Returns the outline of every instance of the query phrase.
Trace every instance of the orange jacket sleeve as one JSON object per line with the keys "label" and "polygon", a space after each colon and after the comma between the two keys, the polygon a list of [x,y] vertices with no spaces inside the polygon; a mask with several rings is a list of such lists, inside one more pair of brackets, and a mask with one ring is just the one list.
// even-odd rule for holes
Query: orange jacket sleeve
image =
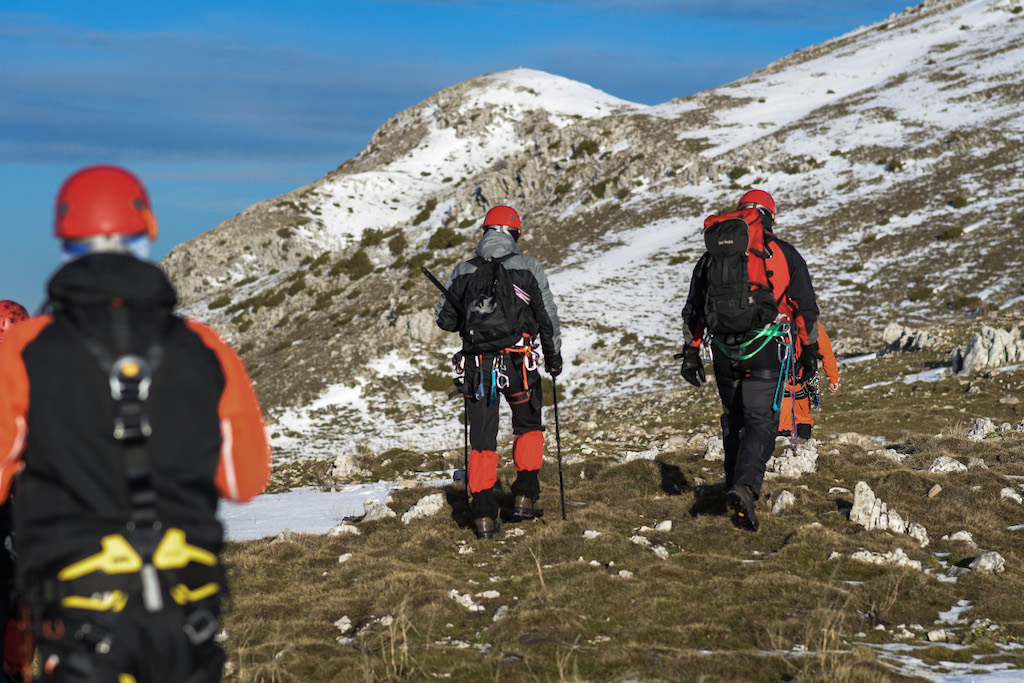
{"label": "orange jacket sleeve", "polygon": [[0,502],[6,501],[9,495],[14,476],[20,471],[27,432],[27,418],[29,407],[29,381],[22,357],[22,350],[53,320],[49,315],[29,319],[14,326],[0,345]]}
{"label": "orange jacket sleeve", "polygon": [[242,360],[217,333],[205,325],[188,319],[187,324],[218,357],[225,376],[225,388],[219,404],[222,438],[221,456],[215,482],[223,498],[243,503],[263,491],[270,480],[272,457],[271,449],[260,407]]}
{"label": "orange jacket sleeve", "polygon": [[823,356],[822,365],[829,379],[829,383],[838,384],[839,380],[838,364],[832,347],[830,339],[820,321],[817,322],[818,333],[819,353]]}

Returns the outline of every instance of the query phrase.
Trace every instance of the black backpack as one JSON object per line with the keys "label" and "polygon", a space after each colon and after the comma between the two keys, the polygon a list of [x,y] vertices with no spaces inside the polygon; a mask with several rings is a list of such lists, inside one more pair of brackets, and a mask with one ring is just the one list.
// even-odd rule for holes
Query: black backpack
{"label": "black backpack", "polygon": [[705,222],[704,238],[709,258],[707,277],[708,283],[704,315],[705,324],[712,334],[741,334],[762,328],[776,320],[778,308],[769,277],[766,262],[768,255],[765,230],[759,213],[754,209],[747,209],[719,216],[709,216]]}
{"label": "black backpack", "polygon": [[496,259],[486,260],[478,256],[469,261],[476,266],[476,271],[470,276],[463,294],[462,305],[465,314],[461,334],[467,349],[474,352],[486,352],[497,351],[513,345],[521,338],[525,330],[524,304],[515,296],[511,280],[503,264],[513,253]]}

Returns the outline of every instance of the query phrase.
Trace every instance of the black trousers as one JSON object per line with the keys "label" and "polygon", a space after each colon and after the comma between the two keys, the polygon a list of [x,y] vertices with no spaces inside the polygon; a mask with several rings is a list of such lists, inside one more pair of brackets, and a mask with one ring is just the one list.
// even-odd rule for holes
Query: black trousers
{"label": "black trousers", "polygon": [[[779,380],[786,346],[784,340],[772,340],[749,359],[735,360],[745,352],[726,352],[712,344],[715,376],[723,406],[721,421],[723,444],[725,455],[725,483],[727,490],[739,484],[748,485],[755,494],[759,496],[767,462],[774,451],[774,441],[778,426],[778,405],[781,397]],[[758,340],[744,353],[750,353],[760,344]],[[736,343],[730,340],[725,343]]]}
{"label": "black trousers", "polygon": [[539,370],[524,367],[523,353],[499,353],[466,354],[466,396],[471,448],[468,477],[471,494],[470,511],[474,518],[498,516],[499,503],[493,492],[498,462],[497,447],[500,402],[503,395],[511,411],[512,428],[515,438],[513,453],[517,476],[511,487],[512,495],[523,495],[535,501],[539,496],[540,489],[538,473],[543,459],[542,393]]}

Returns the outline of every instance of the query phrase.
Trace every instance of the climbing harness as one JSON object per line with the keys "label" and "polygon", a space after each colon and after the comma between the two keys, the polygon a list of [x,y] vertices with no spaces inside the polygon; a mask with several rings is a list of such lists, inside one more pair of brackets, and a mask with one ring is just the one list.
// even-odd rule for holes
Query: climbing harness
{"label": "climbing harness", "polygon": [[[761,329],[750,339],[735,345],[726,344],[716,337],[712,337],[713,342],[728,359],[735,362],[748,360],[764,349],[767,344],[776,339],[785,336],[790,333],[790,324],[785,321],[779,321]],[[757,348],[747,353],[743,352],[757,343]]]}
{"label": "climbing harness", "polygon": [[[149,414],[150,391],[156,375],[179,344],[185,325],[179,320],[167,315],[142,354],[119,353],[108,348],[86,319],[77,317],[73,311],[57,311],[57,316],[77,346],[93,360],[105,379],[104,383],[113,404],[111,434],[122,448],[130,514],[122,533],[112,533],[100,538],[100,551],[65,566],[54,576],[35,579],[42,605],[90,612],[94,615],[82,623],[73,634],[77,647],[61,665],[87,675],[93,667],[86,653],[107,654],[112,646],[115,618],[137,597],[148,614],[164,610],[167,599],[185,609],[185,634],[196,649],[210,648],[218,623],[216,615],[198,603],[221,592],[223,571],[216,553],[188,542],[185,530],[165,525],[157,510],[158,497],[148,445],[153,430]],[[130,344],[127,314],[119,305],[111,308],[115,348],[122,349]],[[59,613],[44,615],[44,636],[49,623],[52,634],[63,633],[64,622]]]}

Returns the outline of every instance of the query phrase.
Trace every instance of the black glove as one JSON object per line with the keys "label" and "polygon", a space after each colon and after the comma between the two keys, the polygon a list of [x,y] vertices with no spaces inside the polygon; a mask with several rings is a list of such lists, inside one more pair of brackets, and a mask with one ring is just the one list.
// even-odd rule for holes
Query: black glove
{"label": "black glove", "polygon": [[812,378],[817,372],[817,365],[818,359],[822,358],[819,349],[818,342],[804,344],[797,362],[798,380],[801,382],[805,382]]}
{"label": "black glove", "polygon": [[705,382],[706,377],[702,361],[700,357],[699,347],[688,346],[683,355],[683,359],[681,367],[681,376],[689,383],[699,388]]}
{"label": "black glove", "polygon": [[557,377],[562,371],[563,362],[560,353],[557,353],[550,357],[545,356],[545,369],[551,377]]}

